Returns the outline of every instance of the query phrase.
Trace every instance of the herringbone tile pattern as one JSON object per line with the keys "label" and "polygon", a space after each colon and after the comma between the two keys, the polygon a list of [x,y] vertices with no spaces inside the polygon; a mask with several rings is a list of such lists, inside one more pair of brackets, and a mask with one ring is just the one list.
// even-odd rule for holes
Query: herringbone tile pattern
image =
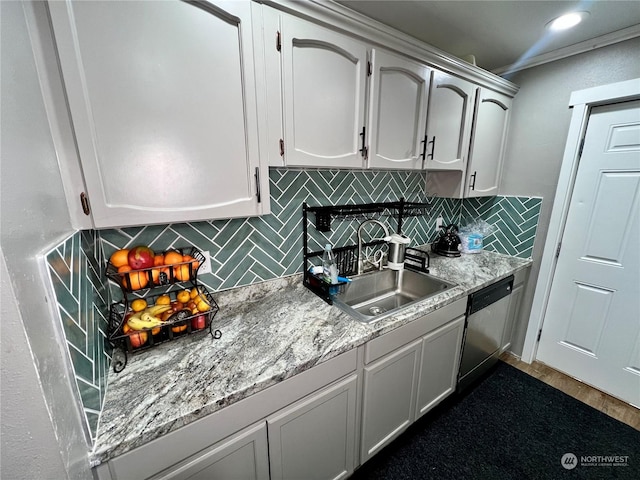
{"label": "herringbone tile pattern", "polygon": [[465,199],[462,203],[461,225],[465,225],[475,219],[481,219],[494,226],[496,230],[484,239],[484,249],[523,258],[531,258],[541,207],[542,199],[534,197],[487,197],[479,198]]}
{"label": "herringbone tile pattern", "polygon": [[107,318],[107,291],[100,245],[95,231],[82,231],[75,234],[47,254],[49,274],[56,296],[58,313],[65,337],[67,350],[73,366],[78,393],[92,438],[96,436],[98,419],[102,406],[106,385],[106,378],[110,360],[110,349],[106,338]]}
{"label": "herringbone tile pattern", "polygon": [[[423,172],[384,171],[305,170],[271,168],[270,172],[271,214],[259,217],[128,228],[100,231],[106,257],[119,248],[127,248],[140,244],[146,244],[156,251],[188,246],[194,246],[211,254],[212,274],[199,275],[199,280],[212,290],[217,291],[302,272],[302,205],[305,201],[311,206],[396,201],[403,196],[408,201],[425,201]],[[337,221],[329,235],[313,231],[309,249],[321,249],[327,241],[336,246],[355,243],[358,223],[353,221]],[[425,226],[429,219],[414,218],[407,221],[403,231],[420,243],[426,243],[425,234],[430,231]],[[395,222],[389,220],[389,227],[395,230]]]}

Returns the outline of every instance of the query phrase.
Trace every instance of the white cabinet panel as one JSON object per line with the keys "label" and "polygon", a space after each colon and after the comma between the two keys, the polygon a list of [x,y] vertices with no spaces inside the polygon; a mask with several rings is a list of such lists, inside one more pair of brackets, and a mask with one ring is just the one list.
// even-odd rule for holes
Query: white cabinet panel
{"label": "white cabinet panel", "polygon": [[512,99],[508,97],[480,87],[477,94],[470,153],[469,164],[467,170],[467,190],[466,197],[494,196],[498,194],[509,118]]}
{"label": "white cabinet panel", "polygon": [[426,118],[428,93],[430,80],[430,69],[425,66],[380,50],[372,52],[373,71],[370,86],[369,152],[369,166],[377,168],[392,168],[421,169],[423,165],[424,138]]}
{"label": "white cabinet panel", "polygon": [[[254,215],[262,213],[265,206],[257,201],[256,169],[260,167],[259,157],[250,2],[216,2],[192,4],[178,1],[154,2],[50,2],[51,16],[77,142],[96,227],[105,227]],[[267,168],[263,172],[263,192],[261,200],[268,202]]]}
{"label": "white cabinet panel", "polygon": [[365,462],[404,431],[412,422],[414,418],[415,405],[416,377],[421,344],[421,340],[417,340],[384,357],[376,362],[364,367],[363,405],[361,447],[361,463]]}
{"label": "white cabinet panel", "polygon": [[338,383],[311,396],[267,420],[269,439],[269,451],[272,480],[281,479],[299,480],[300,479],[335,480],[348,477],[354,470],[357,375],[352,375]]}
{"label": "white cabinet panel", "polygon": [[417,400],[416,419],[422,416],[455,391],[456,387],[461,346],[464,330],[465,317],[463,316],[423,337]]}
{"label": "white cabinet panel", "polygon": [[203,453],[168,472],[153,477],[153,480],[208,480],[212,479],[239,480],[269,480],[269,471],[266,423],[262,422],[258,425],[247,429],[231,438],[209,448]]}
{"label": "white cabinet panel", "polygon": [[427,131],[428,144],[426,154],[426,169],[431,170],[465,170],[469,146],[475,89],[474,85],[467,81],[439,71],[434,71],[429,100],[429,107]]}
{"label": "white cabinet panel", "polygon": [[290,165],[336,167],[363,167],[363,158],[360,151],[362,140],[361,133],[365,123],[365,95],[367,75],[367,50],[365,45],[353,39],[296,18],[283,16],[281,33],[283,77],[285,164]]}

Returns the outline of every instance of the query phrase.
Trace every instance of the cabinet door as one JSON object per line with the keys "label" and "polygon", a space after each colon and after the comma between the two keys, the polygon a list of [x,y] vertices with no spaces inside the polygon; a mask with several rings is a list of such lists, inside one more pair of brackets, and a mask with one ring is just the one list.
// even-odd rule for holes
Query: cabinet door
{"label": "cabinet door", "polygon": [[363,406],[361,446],[361,462],[363,463],[388,444],[407,428],[413,422],[415,407],[416,377],[421,340],[417,340],[369,365],[364,367]]}
{"label": "cabinet door", "polygon": [[416,415],[416,419],[425,414],[449,395],[455,391],[456,387],[465,317],[463,316],[425,336],[422,340],[422,350],[421,354]]}
{"label": "cabinet door", "polygon": [[473,97],[475,93],[475,86],[469,82],[439,71],[434,71],[429,100],[429,110],[427,122],[427,133],[428,143],[426,153],[426,169],[431,170],[465,170],[466,163],[469,147],[473,109]]}
{"label": "cabinet door", "polygon": [[373,72],[370,85],[369,146],[369,166],[377,168],[406,169],[423,169],[423,156],[427,103],[430,79],[430,69],[425,66],[382,51],[372,51]]}
{"label": "cabinet door", "polygon": [[[119,226],[255,215],[268,212],[268,175],[265,167],[260,176],[250,2],[206,2],[190,3],[178,1],[150,2],[54,2],[50,3],[51,17],[77,143],[96,227]],[[259,202],[257,181],[263,186]]]}
{"label": "cabinet door", "polygon": [[365,124],[365,94],[367,74],[367,50],[365,45],[348,37],[293,17],[285,16],[282,20],[281,40],[282,44],[285,161],[286,165],[333,167],[363,167],[362,144],[361,133]]}
{"label": "cabinet door", "polygon": [[247,429],[240,433],[209,448],[200,454],[177,467],[153,477],[153,480],[208,480],[213,479],[246,480],[269,480],[268,450],[267,443],[267,425],[263,422],[255,426]]}
{"label": "cabinet door", "polygon": [[513,288],[510,298],[507,319],[505,326],[501,343],[501,352],[505,351],[511,347],[514,326],[517,321],[524,291],[524,284],[521,284]]}
{"label": "cabinet door", "polygon": [[347,478],[354,470],[357,375],[352,375],[338,383],[311,396],[267,420],[268,427],[271,480],[289,479],[294,480],[305,479],[321,479],[325,480]]}
{"label": "cabinet door", "polygon": [[498,194],[511,104],[511,98],[485,89],[479,89],[476,99],[469,163],[467,171],[467,197],[494,196]]}

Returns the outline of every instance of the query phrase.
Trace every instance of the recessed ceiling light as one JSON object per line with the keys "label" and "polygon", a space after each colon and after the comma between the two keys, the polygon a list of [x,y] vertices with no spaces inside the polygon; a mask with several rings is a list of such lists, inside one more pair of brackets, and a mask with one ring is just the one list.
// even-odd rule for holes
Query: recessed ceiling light
{"label": "recessed ceiling light", "polygon": [[558,31],[568,29],[573,27],[577,25],[589,15],[589,12],[585,11],[581,11],[579,12],[573,12],[565,14],[549,22],[546,26],[549,30]]}

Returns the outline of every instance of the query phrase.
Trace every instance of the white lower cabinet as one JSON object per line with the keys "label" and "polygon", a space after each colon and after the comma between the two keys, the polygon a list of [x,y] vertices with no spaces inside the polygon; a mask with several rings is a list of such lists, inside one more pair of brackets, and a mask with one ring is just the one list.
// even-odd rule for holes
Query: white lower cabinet
{"label": "white lower cabinet", "polygon": [[153,477],[153,480],[204,480],[219,479],[232,480],[236,479],[249,480],[269,480],[269,462],[267,440],[267,427],[265,422],[260,423],[214,445],[176,468]]}
{"label": "white lower cabinet", "polygon": [[455,391],[464,326],[464,313],[466,305],[466,297],[371,341],[366,345],[364,357],[362,415],[360,458],[361,463],[365,462],[399,435],[417,419]]}
{"label": "white lower cabinet", "polygon": [[370,365],[364,367],[363,408],[363,414],[361,448],[361,459],[363,463],[388,444],[407,428],[413,422],[415,405],[415,381],[420,351],[421,341],[417,340],[393,353]]}
{"label": "white lower cabinet", "polygon": [[272,480],[295,480],[302,479],[335,480],[348,477],[354,470],[355,444],[357,375],[354,374],[332,386],[325,389],[284,410],[267,420],[269,441],[269,452]]}
{"label": "white lower cabinet", "polygon": [[422,338],[422,346],[417,398],[416,419],[421,417],[448,396],[455,391],[456,387],[461,345],[464,331],[465,317],[461,317],[431,333]]}

